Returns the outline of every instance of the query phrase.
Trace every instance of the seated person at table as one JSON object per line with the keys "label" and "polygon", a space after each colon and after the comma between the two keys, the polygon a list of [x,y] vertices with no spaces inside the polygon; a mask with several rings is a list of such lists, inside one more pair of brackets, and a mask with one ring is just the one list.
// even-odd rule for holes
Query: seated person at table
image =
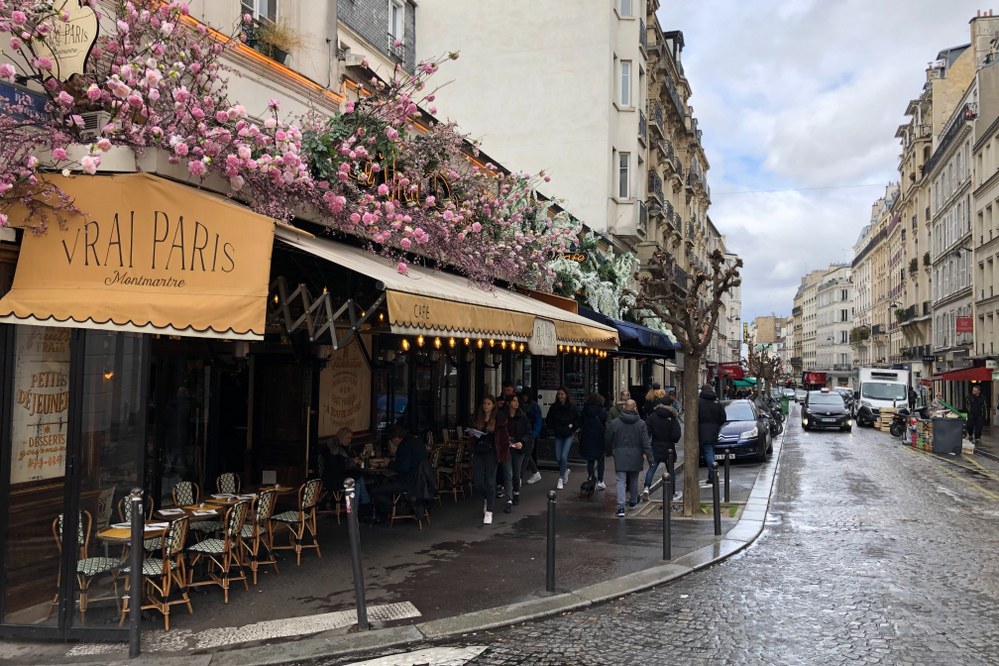
{"label": "seated person at table", "polygon": [[[343,492],[345,479],[350,477],[355,479],[356,496],[361,505],[368,505],[371,501],[360,468],[350,455],[348,449],[353,437],[352,431],[345,427],[339,430],[336,437],[328,442],[319,452],[322,468],[321,476],[324,487],[329,491]],[[334,501],[331,493],[329,498],[330,504]]]}
{"label": "seated person at table", "polygon": [[404,492],[408,492],[412,495],[416,487],[417,476],[421,462],[428,459],[428,453],[424,441],[420,438],[410,434],[401,425],[394,425],[390,431],[388,442],[391,450],[395,452],[393,458],[387,467],[396,472],[396,476],[372,489],[371,493],[376,507],[388,511],[392,503],[392,496]]}

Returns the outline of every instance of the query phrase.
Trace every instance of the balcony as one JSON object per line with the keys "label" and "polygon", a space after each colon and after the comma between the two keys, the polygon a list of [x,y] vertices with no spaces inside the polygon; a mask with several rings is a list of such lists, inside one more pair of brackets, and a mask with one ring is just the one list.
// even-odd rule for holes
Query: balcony
{"label": "balcony", "polygon": [[678,266],[675,267],[674,283],[680,288],[685,291],[688,289],[688,276],[687,272],[682,269]]}
{"label": "balcony", "polygon": [[922,301],[922,316],[929,316],[932,314],[931,303],[930,301]]}
{"label": "balcony", "polygon": [[645,23],[644,19],[639,19],[640,45],[643,51],[647,54],[649,46],[646,23]]}
{"label": "balcony", "polygon": [[648,175],[648,195],[658,201],[661,205],[665,199],[663,191],[663,183],[661,177],[654,171],[650,171]]}
{"label": "balcony", "polygon": [[658,100],[653,100],[650,106],[650,117],[652,128],[653,130],[657,131],[661,139],[665,139],[664,126],[664,113],[662,105]]}
{"label": "balcony", "polygon": [[[685,106],[668,71],[665,74],[665,85],[668,94],[673,104],[674,109],[678,115],[681,121],[685,121],[686,115],[686,111]],[[663,60],[664,65],[665,67],[665,60]]]}
{"label": "balcony", "polygon": [[852,364],[833,364],[832,369],[833,371],[837,371],[844,372],[852,370]]}
{"label": "balcony", "polygon": [[639,127],[638,136],[643,146],[647,146],[648,142],[648,122],[645,113],[640,108],[639,113]]}
{"label": "balcony", "polygon": [[874,335],[881,335],[887,333],[887,328],[882,324],[874,324],[871,329],[871,333]]}

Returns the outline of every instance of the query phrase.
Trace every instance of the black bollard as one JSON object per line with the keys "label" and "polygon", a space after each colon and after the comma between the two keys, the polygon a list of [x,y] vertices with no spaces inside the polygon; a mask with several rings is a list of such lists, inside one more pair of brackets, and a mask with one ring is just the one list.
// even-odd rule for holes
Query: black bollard
{"label": "black bollard", "polygon": [[129,658],[137,658],[141,652],[141,609],[143,594],[143,578],[142,573],[143,563],[144,509],[142,500],[143,490],[139,488],[133,488],[128,499],[131,510],[131,550],[129,556],[129,582],[130,586],[129,595]]}
{"label": "black bollard", "polygon": [[369,627],[365,598],[363,575],[361,560],[359,529],[357,514],[355,510],[355,480],[347,477],[344,482],[344,492],[349,534],[350,547],[357,608],[357,624],[359,629],[368,631]]}
{"label": "black bollard", "polygon": [[662,504],[663,510],[663,560],[667,561],[671,560],[671,522],[673,487],[673,480],[668,472],[663,472],[663,483],[662,487],[664,495]]}
{"label": "black bollard", "polygon": [[549,592],[555,592],[555,563],[556,515],[555,511],[556,507],[556,492],[551,489],[548,493],[547,534],[546,582],[546,590]]}
{"label": "black bollard", "polygon": [[724,453],[724,499],[725,503],[730,503],[730,460],[733,455],[727,449]]}
{"label": "black bollard", "polygon": [[714,532],[715,536],[721,536],[721,514],[718,469],[718,464],[714,461],[712,468],[713,479],[712,482],[713,507],[714,513]]}

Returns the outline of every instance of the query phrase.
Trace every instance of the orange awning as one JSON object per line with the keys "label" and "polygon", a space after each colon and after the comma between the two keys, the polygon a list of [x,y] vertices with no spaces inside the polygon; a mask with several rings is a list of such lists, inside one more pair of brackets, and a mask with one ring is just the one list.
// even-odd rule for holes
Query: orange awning
{"label": "orange awning", "polygon": [[965,368],[946,372],[933,376],[933,381],[962,381],[983,382],[992,381],[992,376],[993,370],[985,367],[973,367],[971,368]]}
{"label": "orange awning", "polygon": [[[73,198],[81,214],[69,215],[62,226],[50,218],[44,234],[25,229],[12,290],[0,300],[0,322],[105,329],[233,339],[259,339],[263,338],[274,222],[224,198],[151,175],[141,173],[106,176],[47,177]],[[28,226],[38,222],[16,217],[16,210],[11,216],[11,225]]]}

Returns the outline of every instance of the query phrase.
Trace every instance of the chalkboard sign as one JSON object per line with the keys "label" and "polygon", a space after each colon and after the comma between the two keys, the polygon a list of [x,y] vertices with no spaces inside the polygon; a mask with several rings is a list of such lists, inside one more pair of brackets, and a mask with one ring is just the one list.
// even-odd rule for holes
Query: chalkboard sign
{"label": "chalkboard sign", "polygon": [[557,357],[537,357],[540,362],[540,384],[539,388],[543,390],[556,390],[560,387],[559,370],[559,361]]}

